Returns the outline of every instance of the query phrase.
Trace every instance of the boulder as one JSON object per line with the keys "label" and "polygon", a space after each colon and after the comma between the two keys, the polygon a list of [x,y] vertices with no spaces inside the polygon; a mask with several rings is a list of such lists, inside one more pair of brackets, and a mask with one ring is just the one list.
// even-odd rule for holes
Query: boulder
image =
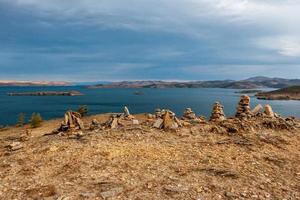
{"label": "boulder", "polygon": [[161,129],[163,126],[163,124],[164,120],[160,118],[158,118],[153,125],[154,129],[155,128]]}
{"label": "boulder", "polygon": [[124,113],[125,117],[126,117],[130,115],[129,109],[128,109],[126,105],[124,108]]}

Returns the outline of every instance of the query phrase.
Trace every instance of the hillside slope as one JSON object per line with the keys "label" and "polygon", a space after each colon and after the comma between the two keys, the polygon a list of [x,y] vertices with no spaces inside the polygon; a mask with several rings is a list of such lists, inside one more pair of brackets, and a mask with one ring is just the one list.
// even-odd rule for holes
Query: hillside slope
{"label": "hillside slope", "polygon": [[[256,199],[297,199],[300,195],[300,132],[299,128],[293,130],[264,128],[257,129],[258,125],[250,126],[251,123],[262,124],[266,122],[246,122],[235,121],[241,126],[238,133],[226,133],[220,125],[213,123],[201,124],[182,128],[177,131],[165,131],[151,128],[144,125],[105,130],[85,131],[83,137],[77,137],[73,135],[53,135],[43,136],[59,126],[62,119],[45,122],[41,128],[34,129],[26,128],[11,128],[0,132],[0,177],[1,181],[0,194],[0,199],[129,199]],[[94,118],[101,122],[108,120],[108,115],[99,115],[84,118],[84,123],[89,124]],[[21,140],[22,148],[11,151],[7,149],[7,144]],[[24,141],[20,136],[26,129],[31,131],[31,137]],[[136,116],[141,122],[146,119],[144,115]]]}

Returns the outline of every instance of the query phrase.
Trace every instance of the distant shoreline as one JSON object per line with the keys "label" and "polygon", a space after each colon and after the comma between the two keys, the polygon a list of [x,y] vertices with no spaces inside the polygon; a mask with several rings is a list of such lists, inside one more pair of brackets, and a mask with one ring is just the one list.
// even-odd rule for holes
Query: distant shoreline
{"label": "distant shoreline", "polygon": [[9,93],[6,95],[11,96],[79,96],[83,95],[83,94],[77,91],[58,92],[56,91],[39,91],[37,92],[15,92]]}

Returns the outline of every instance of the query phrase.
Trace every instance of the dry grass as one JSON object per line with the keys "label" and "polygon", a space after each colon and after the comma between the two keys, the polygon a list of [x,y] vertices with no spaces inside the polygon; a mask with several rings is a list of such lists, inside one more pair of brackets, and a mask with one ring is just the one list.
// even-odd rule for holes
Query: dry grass
{"label": "dry grass", "polygon": [[[256,132],[240,132],[234,135],[218,134],[207,131],[211,125],[199,125],[188,128],[183,128],[176,132],[166,132],[142,126],[138,129],[126,130],[127,129],[107,130],[97,132],[87,132],[83,138],[77,139],[73,137],[53,135],[47,136],[41,136],[58,127],[61,120],[51,120],[44,123],[42,127],[32,130],[32,136],[28,141],[22,142],[23,148],[16,151],[9,151],[5,146],[14,141],[18,141],[23,128],[13,128],[0,132],[0,199],[143,199],[298,199],[300,195],[300,130],[292,132],[284,131],[279,132],[267,129]],[[107,114],[84,118],[87,124],[93,117],[102,122],[107,118]]]}

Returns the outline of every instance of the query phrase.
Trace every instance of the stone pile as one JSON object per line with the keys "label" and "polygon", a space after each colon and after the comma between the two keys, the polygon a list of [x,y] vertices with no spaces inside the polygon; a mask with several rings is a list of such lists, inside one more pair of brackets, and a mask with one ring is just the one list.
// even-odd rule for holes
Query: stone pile
{"label": "stone pile", "polygon": [[237,108],[236,115],[234,115],[238,118],[245,119],[245,118],[249,118],[253,115],[252,114],[250,106],[250,97],[246,95],[242,95],[238,105]]}
{"label": "stone pile", "polygon": [[223,109],[224,107],[218,102],[216,102],[213,107],[213,109],[211,114],[210,121],[224,121],[226,119]]}
{"label": "stone pile", "polygon": [[59,131],[77,130],[79,129],[84,130],[84,125],[82,120],[81,119],[82,117],[80,113],[71,111],[67,111],[64,116],[64,120],[61,124]]}
{"label": "stone pile", "polygon": [[196,114],[193,112],[191,108],[186,108],[183,115],[183,119],[185,119],[192,120],[197,118]]}
{"label": "stone pile", "polygon": [[114,129],[120,126],[124,127],[126,126],[135,125],[139,125],[139,121],[132,115],[130,114],[129,109],[125,106],[123,110],[124,112],[125,113],[116,114],[112,114],[109,119],[109,120],[104,123],[104,127],[112,129]]}
{"label": "stone pile", "polygon": [[180,126],[181,126],[181,122],[180,121],[175,115],[175,113],[169,110],[165,110],[165,109],[162,110],[158,109],[157,108],[155,112],[156,120],[153,125],[154,128],[163,129],[165,130],[176,129]]}
{"label": "stone pile", "polygon": [[90,131],[91,130],[101,129],[102,127],[100,122],[97,121],[99,120],[93,119],[91,123],[89,129],[90,127]]}

